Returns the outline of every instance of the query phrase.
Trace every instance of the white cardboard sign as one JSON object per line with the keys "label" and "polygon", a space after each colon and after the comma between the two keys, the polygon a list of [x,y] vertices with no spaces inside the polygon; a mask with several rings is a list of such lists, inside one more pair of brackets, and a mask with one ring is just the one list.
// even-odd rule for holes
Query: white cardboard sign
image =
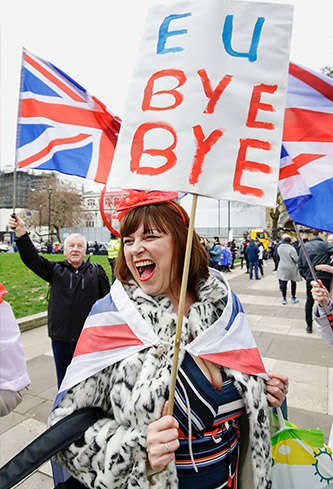
{"label": "white cardboard sign", "polygon": [[278,179],[293,11],[290,5],[224,0],[186,0],[155,5],[149,10],[137,61],[129,91],[119,138],[107,185],[113,187],[179,191],[218,198],[271,206],[275,204]]}

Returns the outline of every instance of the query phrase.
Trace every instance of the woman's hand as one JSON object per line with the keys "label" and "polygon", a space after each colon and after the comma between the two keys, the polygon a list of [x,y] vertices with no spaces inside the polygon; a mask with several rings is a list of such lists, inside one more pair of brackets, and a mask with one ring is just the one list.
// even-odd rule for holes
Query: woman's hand
{"label": "woman's hand", "polygon": [[[329,304],[330,300],[329,293],[328,291],[319,278],[318,281],[311,281],[311,285],[312,287],[311,291],[313,299],[318,302],[321,307],[324,307]],[[327,265],[327,267],[331,268],[333,267],[331,267]]]}
{"label": "woman's hand", "polygon": [[289,382],[288,377],[284,374],[279,373],[275,372],[267,372],[267,373],[271,380],[267,381],[266,380],[267,400],[270,407],[280,407],[282,404],[288,391]]}
{"label": "woman's hand", "polygon": [[148,468],[158,472],[163,470],[175,457],[174,453],[179,446],[178,435],[178,423],[176,419],[171,416],[167,415],[167,406],[168,402],[166,402],[163,410],[162,417],[148,426],[147,441],[146,449],[148,456]]}

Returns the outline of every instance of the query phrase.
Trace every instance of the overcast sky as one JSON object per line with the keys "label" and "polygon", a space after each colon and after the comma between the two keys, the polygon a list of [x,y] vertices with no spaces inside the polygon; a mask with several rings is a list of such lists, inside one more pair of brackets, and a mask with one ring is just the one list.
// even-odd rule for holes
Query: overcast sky
{"label": "overcast sky", "polygon": [[[86,0],[58,0],[54,2],[43,0],[0,0],[1,42],[1,120],[0,131],[1,167],[14,165],[17,111],[22,47],[51,62],[63,70],[109,107],[113,112],[122,117],[126,98],[127,89],[136,57],[147,9],[150,3],[161,3],[147,0],[97,0],[93,2]],[[294,22],[291,47],[291,60],[318,71],[325,65],[333,65],[333,0],[318,0],[314,2],[303,0],[285,1],[276,2],[294,4]]]}

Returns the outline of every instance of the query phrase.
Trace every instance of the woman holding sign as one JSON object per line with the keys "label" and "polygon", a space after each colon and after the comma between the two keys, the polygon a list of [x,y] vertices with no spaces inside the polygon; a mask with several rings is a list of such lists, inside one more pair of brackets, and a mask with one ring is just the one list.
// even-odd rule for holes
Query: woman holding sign
{"label": "woman holding sign", "polygon": [[189,219],[183,208],[173,200],[176,194],[169,192],[141,192],[133,191],[119,205],[121,224],[121,247],[116,266],[116,280],[109,295],[95,304],[81,336],[73,362],[73,376],[80,375],[80,357],[90,357],[93,364],[89,376],[78,382],[64,379],[64,387],[69,388],[50,416],[49,425],[78,409],[87,406],[100,406],[106,415],[87,430],[81,440],[59,453],[56,459],[87,487],[98,489],[170,488],[215,489],[223,487],[254,489],[271,488],[270,475],[271,462],[268,405],[281,405],[288,390],[288,378],[283,375],[266,373],[241,306],[220,272],[208,268],[208,256],[194,234],[185,306],[173,416],[166,415],[181,281]]}

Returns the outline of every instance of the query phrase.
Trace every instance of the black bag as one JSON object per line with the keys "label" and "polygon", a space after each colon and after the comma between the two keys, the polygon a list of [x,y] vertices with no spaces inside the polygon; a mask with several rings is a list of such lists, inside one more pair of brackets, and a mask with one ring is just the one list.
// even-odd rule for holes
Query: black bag
{"label": "black bag", "polygon": [[[0,470],[1,489],[10,489],[41,466],[45,462],[62,449],[79,439],[87,429],[99,419],[106,415],[100,408],[92,407],[88,407],[77,410],[70,415],[62,419],[57,423],[48,429],[27,446],[3,466]],[[65,482],[57,485],[55,489],[80,489],[85,487],[78,481],[72,477]]]}

